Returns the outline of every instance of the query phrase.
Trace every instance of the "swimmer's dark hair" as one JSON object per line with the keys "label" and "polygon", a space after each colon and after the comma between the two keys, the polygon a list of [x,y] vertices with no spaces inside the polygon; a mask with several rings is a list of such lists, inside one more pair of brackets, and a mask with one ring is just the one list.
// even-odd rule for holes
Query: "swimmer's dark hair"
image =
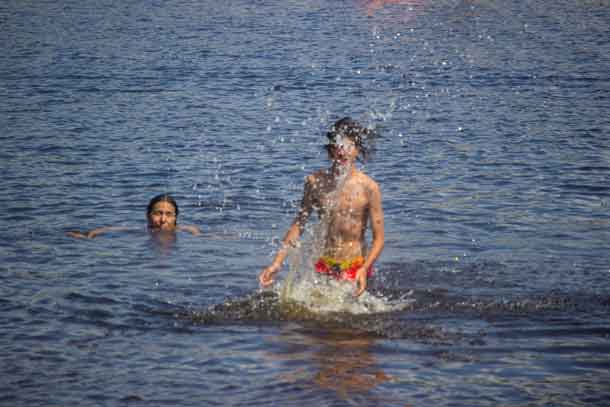
{"label": "swimmer's dark hair", "polygon": [[178,217],[179,211],[179,209],[177,203],[173,197],[171,195],[167,194],[160,194],[151,199],[148,205],[146,214],[148,219],[155,205],[160,202],[166,202],[172,205],[175,209],[176,217]]}
{"label": "swimmer's dark hair", "polygon": [[330,131],[325,134],[328,139],[328,144],[324,146],[328,151],[332,145],[336,143],[337,136],[347,137],[352,140],[353,140],[360,153],[362,160],[366,160],[369,156],[371,152],[370,143],[377,136],[376,132],[361,125],[350,117],[345,117],[335,122],[331,127]]}

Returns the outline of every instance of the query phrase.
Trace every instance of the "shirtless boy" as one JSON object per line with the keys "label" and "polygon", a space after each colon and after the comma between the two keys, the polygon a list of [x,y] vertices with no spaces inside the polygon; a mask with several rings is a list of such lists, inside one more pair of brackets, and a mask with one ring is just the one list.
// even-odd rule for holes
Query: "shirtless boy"
{"label": "shirtless boy", "polygon": [[[327,230],[322,257],[315,264],[315,271],[342,280],[356,280],[356,296],[360,296],[367,288],[367,278],[371,276],[374,263],[380,255],[384,245],[384,223],[380,189],[375,181],[356,168],[355,162],[360,155],[365,158],[367,151],[364,142],[373,133],[350,118],[343,118],[335,123],[327,134],[329,141],[327,148],[331,165],[329,169],[318,171],[306,177],[303,196],[299,211],[286,234],[281,247],[271,264],[260,273],[259,282],[264,287],[271,285],[274,279],[288,253],[288,247],[295,245],[300,237],[313,210],[317,211],[322,224],[326,225]],[[372,229],[372,243],[369,249],[365,243],[365,233],[369,221]]]}

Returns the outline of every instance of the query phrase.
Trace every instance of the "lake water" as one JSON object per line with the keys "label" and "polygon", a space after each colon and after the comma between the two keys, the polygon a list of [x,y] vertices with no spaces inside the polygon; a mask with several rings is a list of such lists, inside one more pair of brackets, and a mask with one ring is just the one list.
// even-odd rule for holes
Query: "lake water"
{"label": "lake water", "polygon": [[[0,215],[0,404],[4,406],[300,406],[304,403],[323,406],[603,406],[610,401],[610,4],[607,0],[271,1],[65,1],[5,1],[0,7],[0,123],[3,208]],[[379,130],[375,156],[362,167],[382,186],[387,240],[368,294],[339,312],[326,312],[281,300],[282,285],[261,292],[256,276],[270,261],[300,202],[304,175],[327,165],[324,132],[335,119],[349,115]],[[180,223],[200,225],[204,235],[179,234],[173,245],[160,245],[144,233],[146,203],[153,195],[171,192],[181,205]],[[71,239],[64,232],[107,225],[142,226],[141,231],[106,234],[92,240]]]}

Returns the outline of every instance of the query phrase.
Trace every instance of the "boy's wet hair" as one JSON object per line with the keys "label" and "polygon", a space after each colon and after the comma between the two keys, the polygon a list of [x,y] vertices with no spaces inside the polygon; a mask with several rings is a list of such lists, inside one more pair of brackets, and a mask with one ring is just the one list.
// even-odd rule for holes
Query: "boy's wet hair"
{"label": "boy's wet hair", "polygon": [[360,152],[359,156],[362,160],[366,160],[371,153],[371,144],[373,139],[377,137],[377,133],[373,130],[361,125],[350,117],[345,117],[335,122],[327,133],[328,143],[325,147],[328,151],[337,142],[337,137],[346,137],[352,140]]}
{"label": "boy's wet hair", "polygon": [[166,202],[170,204],[174,207],[176,217],[178,217],[179,211],[179,209],[177,203],[174,198],[170,195],[168,194],[161,194],[152,198],[149,203],[147,208],[147,212],[146,213],[148,219],[155,205],[160,202]]}

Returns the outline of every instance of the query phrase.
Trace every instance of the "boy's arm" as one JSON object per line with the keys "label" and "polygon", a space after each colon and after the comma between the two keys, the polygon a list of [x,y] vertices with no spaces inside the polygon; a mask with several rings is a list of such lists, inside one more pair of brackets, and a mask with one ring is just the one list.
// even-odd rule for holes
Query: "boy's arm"
{"label": "boy's arm", "polygon": [[313,180],[307,177],[304,188],[304,192],[299,211],[285,235],[282,241],[282,244],[270,266],[264,269],[259,276],[259,282],[264,287],[273,283],[273,275],[279,271],[283,262],[288,254],[288,248],[295,246],[302,233],[311,213],[313,209]]}
{"label": "boy's arm", "polygon": [[369,214],[373,239],[372,244],[364,264],[357,272],[356,278],[358,287],[356,292],[356,296],[360,296],[365,291],[367,284],[367,271],[379,257],[384,247],[384,218],[382,204],[381,193],[378,185],[373,180],[370,187],[369,204]]}

